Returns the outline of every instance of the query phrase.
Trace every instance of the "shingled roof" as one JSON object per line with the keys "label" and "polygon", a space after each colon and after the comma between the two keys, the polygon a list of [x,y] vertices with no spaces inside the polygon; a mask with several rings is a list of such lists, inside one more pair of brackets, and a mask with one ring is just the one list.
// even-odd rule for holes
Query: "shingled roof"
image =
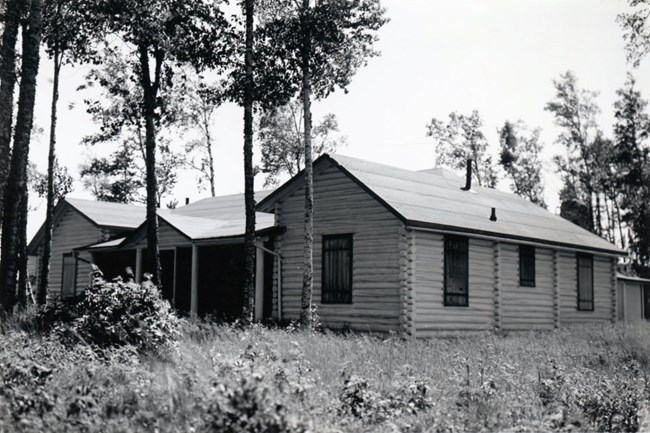
{"label": "shingled roof", "polygon": [[[340,155],[325,155],[317,159],[314,164],[315,174],[327,164],[337,167],[382,204],[399,219],[409,226],[500,237],[613,254],[626,255],[624,251],[606,240],[516,195],[489,188],[475,186],[469,191],[462,190],[464,180],[443,170],[412,171]],[[259,203],[258,210],[272,212],[273,204],[302,186],[302,175],[298,175]],[[490,221],[492,207],[496,208],[497,221]]]}

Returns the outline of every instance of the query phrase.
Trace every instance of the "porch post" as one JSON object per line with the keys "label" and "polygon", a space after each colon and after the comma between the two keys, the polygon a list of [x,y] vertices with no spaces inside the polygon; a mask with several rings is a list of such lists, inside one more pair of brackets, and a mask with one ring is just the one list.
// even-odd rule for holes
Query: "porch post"
{"label": "porch post", "polygon": [[264,252],[261,248],[257,248],[256,255],[256,267],[255,290],[255,320],[260,322],[263,318],[263,307],[264,285]]}
{"label": "porch post", "polygon": [[143,249],[141,248],[137,248],[136,251],[135,274],[135,282],[139,284],[142,280],[142,263]]}
{"label": "porch post", "polygon": [[192,246],[192,252],[191,275],[191,306],[190,310],[192,314],[198,314],[198,247],[195,243]]}

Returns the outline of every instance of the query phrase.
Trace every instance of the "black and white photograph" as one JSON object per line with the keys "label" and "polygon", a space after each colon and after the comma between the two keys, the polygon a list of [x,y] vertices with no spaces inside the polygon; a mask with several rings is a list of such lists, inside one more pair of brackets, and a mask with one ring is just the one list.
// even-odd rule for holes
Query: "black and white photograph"
{"label": "black and white photograph", "polygon": [[472,432],[650,432],[650,0],[0,0],[0,433],[449,433]]}

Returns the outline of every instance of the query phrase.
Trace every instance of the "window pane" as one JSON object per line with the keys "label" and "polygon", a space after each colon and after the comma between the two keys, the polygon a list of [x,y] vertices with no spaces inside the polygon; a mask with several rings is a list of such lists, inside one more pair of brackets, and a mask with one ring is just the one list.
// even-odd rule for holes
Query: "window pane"
{"label": "window pane", "polygon": [[73,256],[69,255],[65,255],[63,258],[62,280],[61,297],[64,298],[74,296],[75,287],[75,260]]}
{"label": "window pane", "polygon": [[523,245],[519,245],[519,254],[520,286],[535,286],[535,248],[531,246]]}
{"label": "window pane", "polygon": [[592,256],[584,255],[578,255],[577,260],[578,270],[577,274],[578,282],[578,310],[593,310],[593,260]]}
{"label": "window pane", "polygon": [[324,303],[352,303],[352,235],[329,235],[322,238],[323,253],[322,270],[321,301]]}
{"label": "window pane", "polygon": [[447,236],[445,238],[445,297],[444,301],[445,305],[451,305],[466,306],[468,302],[468,243],[467,238]]}

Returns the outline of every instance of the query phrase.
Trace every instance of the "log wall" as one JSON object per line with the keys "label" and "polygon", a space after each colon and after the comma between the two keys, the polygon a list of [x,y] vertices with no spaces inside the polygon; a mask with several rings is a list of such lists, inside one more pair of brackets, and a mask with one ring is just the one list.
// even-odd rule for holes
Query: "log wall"
{"label": "log wall", "polygon": [[414,283],[415,299],[415,327],[417,336],[434,336],[440,331],[469,330],[487,330],[492,328],[494,323],[494,275],[493,256],[494,252],[492,242],[469,238],[469,307],[444,306],[444,235],[422,231],[417,231],[415,237],[415,279]]}
{"label": "log wall", "polygon": [[[65,211],[58,223],[53,229],[52,244],[52,253],[50,265],[50,283],[48,291],[48,299],[58,299],[61,295],[62,272],[63,266],[63,255],[67,253],[71,253],[73,249],[86,245],[98,242],[102,240],[102,231],[91,223],[79,213],[69,206]],[[77,260],[76,273],[77,289],[77,293],[83,290],[90,283],[90,278],[91,266],[85,261],[91,261],[90,253],[82,252],[78,256],[81,260]]]}
{"label": "log wall", "polygon": [[[399,229],[404,227],[395,216],[337,168],[331,166],[316,174],[314,181],[314,240],[313,247],[314,281],[313,300],[323,325],[334,328],[347,327],[360,330],[399,331],[401,326],[403,290],[400,279],[400,243],[403,239]],[[283,257],[282,271],[281,306],[283,319],[298,320],[302,285],[303,251],[304,188],[300,187],[281,202],[276,211],[277,222],[287,229],[277,240],[276,248]],[[322,236],[328,234],[342,234],[353,233],[353,283],[352,304],[321,304],[321,276]]]}

